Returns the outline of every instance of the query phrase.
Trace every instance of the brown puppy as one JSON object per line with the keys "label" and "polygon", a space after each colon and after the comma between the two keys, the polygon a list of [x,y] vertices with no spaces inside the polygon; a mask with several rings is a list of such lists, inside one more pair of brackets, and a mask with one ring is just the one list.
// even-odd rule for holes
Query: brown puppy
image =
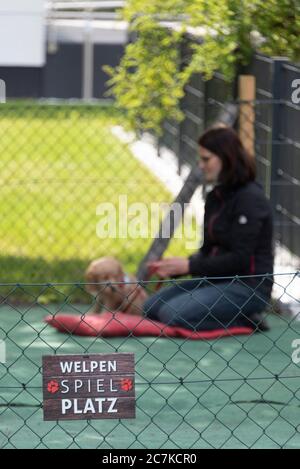
{"label": "brown puppy", "polygon": [[92,313],[99,313],[102,311],[122,311],[129,314],[142,315],[142,307],[148,296],[144,288],[139,285],[135,277],[125,275],[121,263],[113,257],[102,257],[91,262],[85,273],[85,278],[87,283],[86,290],[90,293],[95,296],[96,300]]}

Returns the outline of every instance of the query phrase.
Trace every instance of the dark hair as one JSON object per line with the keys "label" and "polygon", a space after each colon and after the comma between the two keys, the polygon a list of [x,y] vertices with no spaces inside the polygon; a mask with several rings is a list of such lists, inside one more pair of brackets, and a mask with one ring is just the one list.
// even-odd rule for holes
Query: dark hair
{"label": "dark hair", "polygon": [[231,187],[240,186],[254,180],[256,176],[255,159],[247,151],[243,145],[237,133],[232,128],[223,126],[210,128],[199,138],[198,143],[209,151],[215,154],[221,159],[223,166],[219,178],[219,182],[225,186]]}

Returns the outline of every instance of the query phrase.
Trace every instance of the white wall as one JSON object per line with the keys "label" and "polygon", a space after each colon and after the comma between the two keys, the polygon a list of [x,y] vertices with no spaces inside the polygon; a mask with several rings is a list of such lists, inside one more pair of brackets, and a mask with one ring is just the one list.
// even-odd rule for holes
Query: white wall
{"label": "white wall", "polygon": [[0,0],[0,66],[42,66],[45,62],[45,53],[46,49],[45,42],[46,33],[45,14],[45,0]]}

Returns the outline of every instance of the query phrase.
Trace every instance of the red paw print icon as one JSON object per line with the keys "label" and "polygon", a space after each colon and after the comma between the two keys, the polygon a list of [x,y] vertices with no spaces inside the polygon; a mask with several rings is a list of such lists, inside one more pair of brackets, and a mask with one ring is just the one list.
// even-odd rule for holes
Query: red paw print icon
{"label": "red paw print icon", "polygon": [[59,383],[57,381],[53,380],[52,380],[48,382],[47,387],[48,392],[53,394],[57,392],[58,392],[59,388]]}
{"label": "red paw print icon", "polygon": [[133,383],[131,379],[125,378],[121,380],[121,388],[122,390],[127,392],[131,390],[132,390],[133,386]]}

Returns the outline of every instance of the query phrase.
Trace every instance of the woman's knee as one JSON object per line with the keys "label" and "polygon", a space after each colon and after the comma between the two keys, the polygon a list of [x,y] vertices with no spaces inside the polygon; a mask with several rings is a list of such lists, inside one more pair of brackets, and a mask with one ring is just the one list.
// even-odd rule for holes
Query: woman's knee
{"label": "woman's knee", "polygon": [[147,317],[155,319],[154,318],[154,316],[156,312],[157,308],[158,299],[157,295],[152,295],[146,300],[143,306],[143,315]]}

